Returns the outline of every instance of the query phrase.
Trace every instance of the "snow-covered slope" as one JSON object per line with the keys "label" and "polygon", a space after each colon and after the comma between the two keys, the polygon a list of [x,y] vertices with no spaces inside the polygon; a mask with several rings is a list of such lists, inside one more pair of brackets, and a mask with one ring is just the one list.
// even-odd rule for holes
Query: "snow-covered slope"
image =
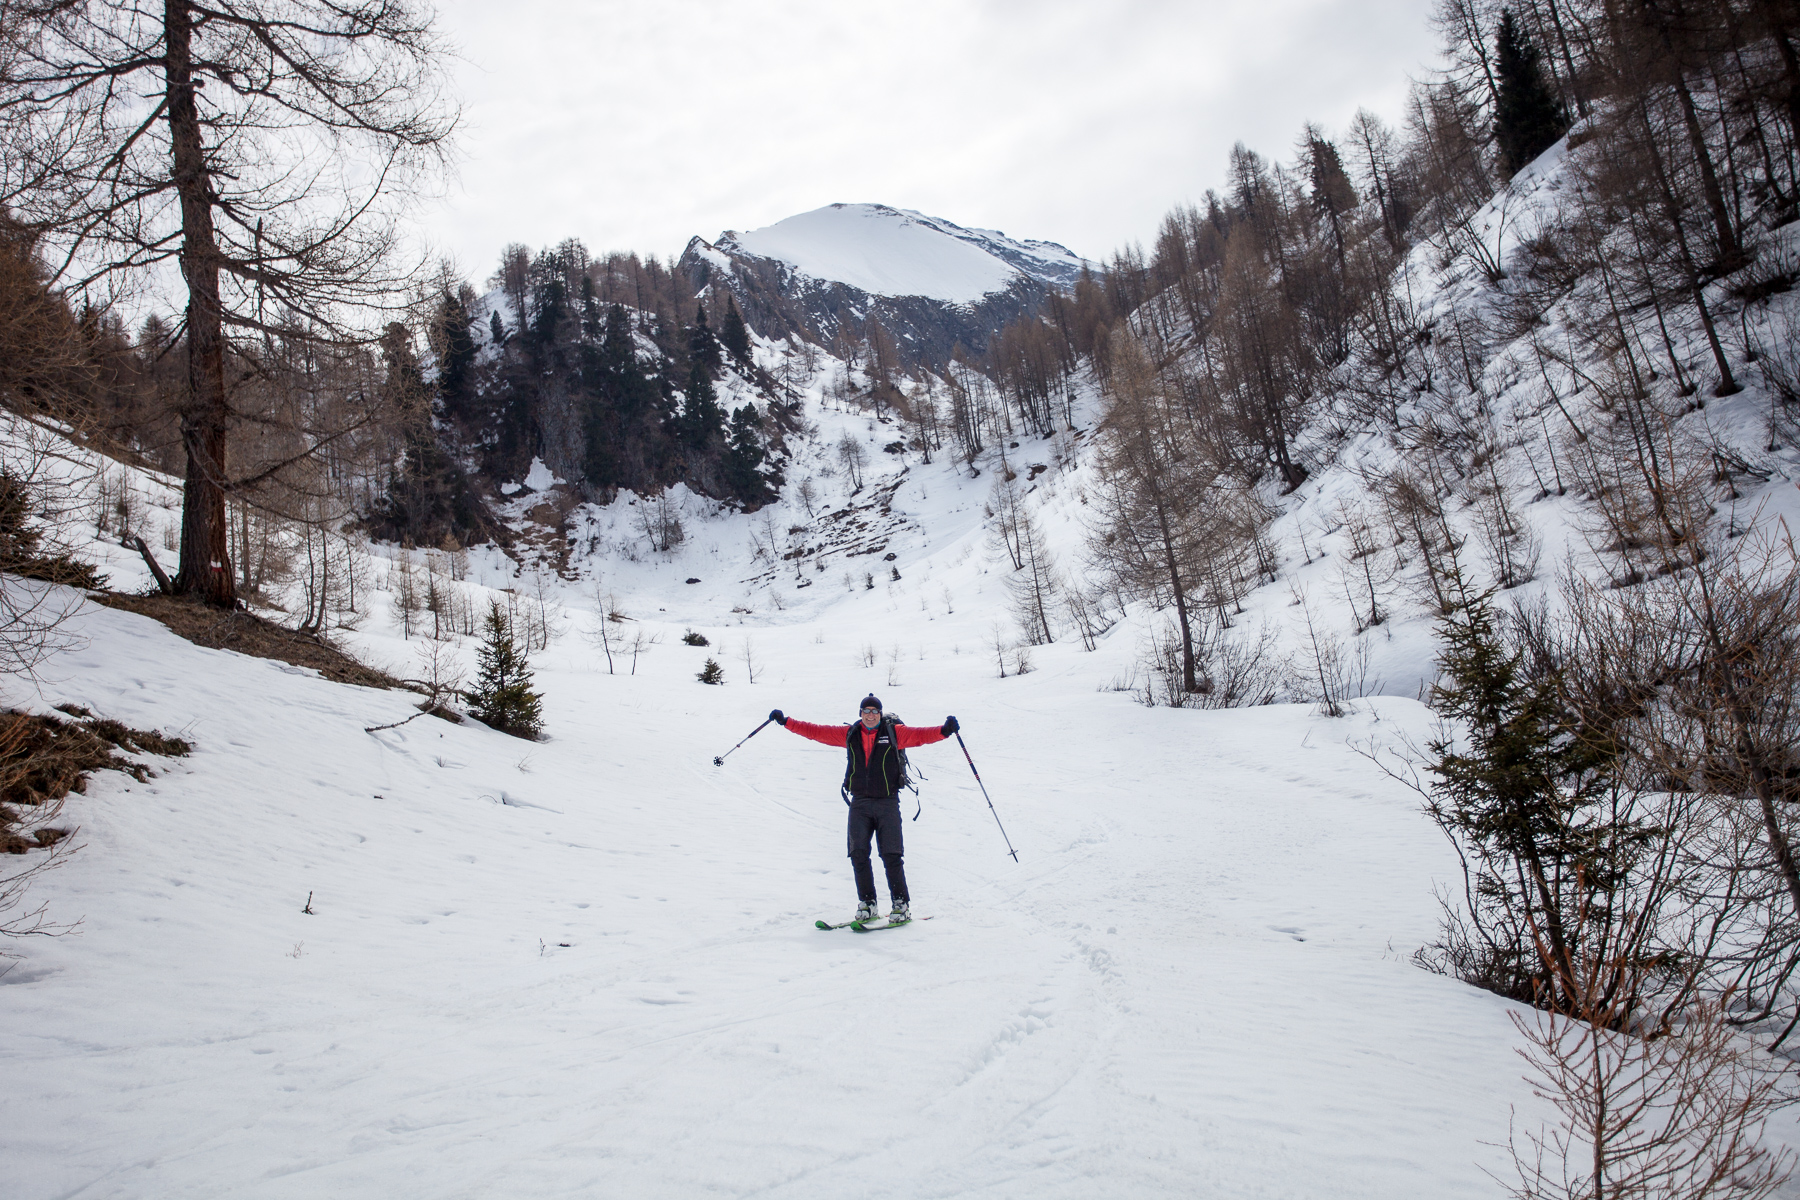
{"label": "snow-covered slope", "polygon": [[1072,285],[1083,267],[1082,259],[1058,244],[1038,241],[1018,241],[996,231],[968,230],[942,219],[878,204],[834,204],[748,232],[726,232],[714,244],[718,250],[777,260],[814,279],[839,282],[877,296],[920,296],[952,303],[971,304],[992,293],[1002,291],[1023,277],[1060,286]]}
{"label": "snow-covered slope", "polygon": [[[1268,531],[1279,579],[1249,594],[1228,636],[1305,658],[1308,629],[1368,661],[1353,714],[1331,721],[1302,703],[1224,712],[1140,707],[1142,645],[1161,616],[1135,607],[1087,652],[1063,630],[1020,668],[1000,558],[984,512],[1000,463],[887,454],[894,426],[826,403],[818,376],[802,386],[805,434],[782,503],[740,515],[674,488],[650,520],[680,519],[688,536],[668,554],[646,550],[644,499],[579,510],[572,582],[478,550],[451,586],[474,600],[542,592],[555,641],[535,657],[550,739],[534,745],[429,718],[370,733],[411,713],[412,697],[337,686],[274,663],[193,648],[140,617],[90,608],[78,620],[87,645],[57,660],[27,705],[73,702],[131,724],[181,731],[198,749],[146,786],[104,775],[70,805],[84,847],[32,894],[82,933],[32,944],[0,983],[0,1126],[7,1130],[9,1198],[415,1196],[1500,1197],[1508,1137],[1551,1116],[1520,1078],[1512,1004],[1412,966],[1456,862],[1406,791],[1359,751],[1428,737],[1432,718],[1413,698],[1431,669],[1430,615],[1399,572],[1385,584],[1391,616],[1360,631],[1349,599],[1358,569],[1349,529],[1374,502],[1362,480],[1403,452],[1380,434],[1318,428],[1304,447],[1314,470]],[[845,719],[866,690],[917,725],[954,713],[1020,860],[1015,864],[954,742],[916,751],[924,810],[905,830],[918,925],[868,936],[811,927],[851,911],[835,753],[770,726],[713,767],[773,706],[810,720]],[[1494,469],[1543,547],[1542,590],[1564,550],[1589,556],[1579,498],[1539,484],[1543,396],[1499,347],[1485,398],[1510,437]],[[1050,548],[1074,570],[1093,481],[1084,432],[1003,447]],[[374,547],[373,591],[342,640],[410,675],[421,643],[400,634],[393,548]],[[1482,303],[1478,282],[1418,256],[1416,284],[1434,313]],[[1554,197],[1552,158],[1499,201],[1518,230]],[[150,544],[179,514],[166,486],[130,472]],[[1742,443],[1766,394],[1709,402],[1707,424]],[[1787,461],[1745,502],[1796,517]],[[87,546],[122,587],[148,582],[132,555],[100,540]],[[833,463],[846,436],[874,463],[859,489]],[[521,518],[555,477],[534,469],[507,514]],[[726,669],[722,688],[695,681],[709,655]],[[1800,1142],[1790,1114],[1770,1131],[1775,1146]],[[1451,517],[1467,532],[1476,506],[1459,500]]]}
{"label": "snow-covered slope", "polygon": [[[630,675],[608,675],[575,636],[539,665],[555,739],[539,746],[427,718],[375,735],[361,730],[407,716],[406,697],[328,684],[268,662],[193,649],[144,619],[92,610],[53,694],[131,722],[182,728],[199,749],[147,786],[105,777],[79,803],[83,850],[36,894],[84,923],[80,936],[34,945],[1,986],[9,1197],[54,1197],[922,1196],[1484,1196],[1508,1102],[1530,1103],[1511,1062],[1505,1004],[1412,968],[1396,950],[1428,936],[1445,852],[1409,798],[1343,744],[1422,717],[1404,701],[1333,726],[1298,708],[1203,716],[1142,709],[1057,660],[1026,680],[995,680],[972,645],[943,644],[879,592],[844,603],[833,621],[774,628],[705,624],[730,647],[753,635],[767,665],[756,685],[699,686],[691,672],[704,653],[666,644]],[[1021,857],[1015,866],[953,743],[914,752],[927,781],[922,818],[906,827],[916,908],[933,920],[879,936],[815,930],[812,919],[849,914],[835,753],[771,727],[717,769],[709,763],[777,704],[819,721],[842,716],[871,685],[916,722],[954,708]],[[852,665],[862,637],[905,637],[904,684]]]}
{"label": "snow-covered slope", "polygon": [[[1603,351],[1588,338],[1601,281],[1586,279],[1524,328],[1497,315],[1510,301],[1509,290],[1533,287],[1532,243],[1556,228],[1576,170],[1565,139],[1524,168],[1468,221],[1473,240],[1509,273],[1496,285],[1469,254],[1448,256],[1428,241],[1415,246],[1391,285],[1396,301],[1416,305],[1415,324],[1438,335],[1422,368],[1434,379],[1432,390],[1416,389],[1394,408],[1393,428],[1374,427],[1349,394],[1331,398],[1298,440],[1296,449],[1314,473],[1290,494],[1266,491],[1276,517],[1266,533],[1280,563],[1280,577],[1250,593],[1231,637],[1248,644],[1268,630],[1300,661],[1311,661],[1310,635],[1298,615],[1310,615],[1324,641],[1355,661],[1360,688],[1390,695],[1423,696],[1435,676],[1434,612],[1419,556],[1389,530],[1380,484],[1399,468],[1424,469],[1421,432],[1436,426],[1489,437],[1496,453],[1478,475],[1455,480],[1445,517],[1465,546],[1465,565],[1483,587],[1504,576],[1489,532],[1496,495],[1505,503],[1518,530],[1507,551],[1529,565],[1499,595],[1503,605],[1560,607],[1558,592],[1570,578],[1611,584],[1632,569],[1608,538],[1580,456],[1620,422],[1591,381],[1608,373]],[[1731,396],[1669,401],[1661,452],[1701,463],[1717,458],[1709,497],[1723,528],[1800,529],[1800,447],[1770,434],[1770,415],[1779,405],[1749,352],[1735,366],[1745,389]],[[1666,346],[1694,379],[1708,380],[1713,365],[1698,316],[1691,306],[1672,310],[1663,326],[1639,312],[1641,344]],[[1745,345],[1779,346],[1800,320],[1800,298],[1790,294],[1747,306],[1738,328]],[[1800,257],[1800,227],[1789,225],[1771,235],[1765,254],[1774,262]],[[1569,365],[1542,362],[1541,345],[1569,348]],[[1373,626],[1356,614],[1372,595],[1384,617]],[[1470,369],[1458,358],[1464,336],[1481,346]],[[1721,312],[1733,307],[1721,283],[1713,288]]]}
{"label": "snow-covered slope", "polygon": [[946,361],[956,345],[979,352],[1007,322],[1032,311],[1051,290],[1071,288],[1087,263],[1056,243],[1014,239],[996,231],[968,229],[939,218],[878,204],[835,204],[748,232],[727,231],[713,243],[693,237],[677,265],[697,291],[716,286],[730,290],[754,330],[774,338],[796,333],[830,346],[840,331],[866,338],[868,321],[878,321],[894,338],[905,361]]}
{"label": "snow-covered slope", "polygon": [[[981,515],[992,473],[884,457],[862,489],[823,473],[817,519],[793,502],[751,516],[676,499],[691,534],[671,555],[645,553],[630,498],[591,513],[581,583],[548,578],[556,642],[536,659],[551,737],[538,745],[426,717],[371,733],[412,713],[412,696],[334,685],[280,664],[194,648],[144,618],[93,608],[78,618],[85,647],[58,660],[28,705],[73,702],[135,725],[180,730],[197,748],[147,785],[105,774],[71,804],[83,848],[32,893],[80,935],[32,944],[0,982],[0,1125],[7,1129],[9,1197],[804,1197],[1493,1196],[1509,1108],[1534,1123],[1543,1111],[1517,1077],[1509,1005],[1408,964],[1436,923],[1432,890],[1455,866],[1409,794],[1356,752],[1357,742],[1423,732],[1429,714],[1407,699],[1372,702],[1341,722],[1296,705],[1225,713],[1146,709],[1112,687],[1132,669],[1142,624],[1121,623],[1089,654],[1069,640],[1034,649],[1030,674],[997,673],[993,645],[1006,594]],[[846,719],[866,690],[918,725],[954,714],[1020,859],[1015,864],[955,742],[915,751],[924,811],[905,828],[915,909],[933,920],[870,936],[811,927],[851,911],[836,754],[770,725],[717,768],[710,762],[779,707],[810,720]],[[338,631],[371,659],[411,673],[421,640],[403,640],[393,604],[398,554],[381,549],[358,629]],[[815,547],[840,511],[864,536],[790,561],[762,549],[770,530],[809,526]],[[1049,473],[1034,498],[1065,550],[1079,504],[1073,475]],[[821,439],[892,437],[878,422],[823,407],[814,389],[805,413]],[[534,588],[507,559],[477,551],[457,589]],[[145,532],[179,518],[159,484],[139,478]],[[147,579],[126,552],[99,540],[88,547],[125,586]],[[613,670],[595,643],[597,589],[616,611]],[[708,655],[726,668],[722,688],[694,680]],[[650,648],[633,662],[617,645],[638,632]]]}

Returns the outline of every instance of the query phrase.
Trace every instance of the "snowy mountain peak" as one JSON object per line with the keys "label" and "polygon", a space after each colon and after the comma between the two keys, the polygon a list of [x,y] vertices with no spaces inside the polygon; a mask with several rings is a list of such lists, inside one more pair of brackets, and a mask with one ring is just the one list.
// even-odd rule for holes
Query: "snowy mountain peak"
{"label": "snowy mountain peak", "polygon": [[1011,239],[999,231],[967,229],[942,219],[877,203],[836,203],[747,232],[727,231],[710,247],[723,257],[742,256],[778,261],[815,280],[840,283],[875,296],[918,296],[946,303],[972,305],[1025,279],[1057,287],[1071,286],[1086,263],[1080,257],[1057,243]]}

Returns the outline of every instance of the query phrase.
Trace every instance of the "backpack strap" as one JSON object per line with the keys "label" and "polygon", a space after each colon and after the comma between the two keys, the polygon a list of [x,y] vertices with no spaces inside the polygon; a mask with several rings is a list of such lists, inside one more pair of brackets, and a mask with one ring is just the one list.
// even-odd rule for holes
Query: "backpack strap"
{"label": "backpack strap", "polygon": [[909,757],[900,745],[895,727],[899,722],[884,714],[882,722],[888,733],[893,751],[899,758],[902,772],[901,776],[902,786],[914,791],[916,807],[913,821],[917,820],[922,810],[922,800],[920,790],[912,777],[912,770]]}
{"label": "backpack strap", "polygon": [[855,766],[854,742],[859,732],[860,722],[853,722],[847,731],[845,744],[846,754],[846,768],[843,779],[840,785],[840,794],[847,806],[851,803],[848,792],[848,787],[852,779]]}
{"label": "backpack strap", "polygon": [[[919,789],[911,777],[910,761],[899,743],[896,728],[897,721],[884,713],[877,729],[886,732],[892,752],[900,757],[902,786],[910,789],[915,793],[916,809],[912,820],[916,821],[922,811],[922,801]],[[840,785],[840,795],[847,807],[852,804],[847,790],[855,768],[855,740],[863,730],[859,721],[851,724],[847,732],[845,745],[847,758],[844,780]]]}

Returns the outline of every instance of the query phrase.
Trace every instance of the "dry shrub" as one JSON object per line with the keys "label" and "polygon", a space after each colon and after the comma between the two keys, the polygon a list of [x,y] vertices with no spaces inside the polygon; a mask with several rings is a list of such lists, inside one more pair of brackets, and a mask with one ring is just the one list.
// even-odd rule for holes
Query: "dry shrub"
{"label": "dry shrub", "polygon": [[92,596],[99,603],[153,618],[196,645],[280,661],[317,670],[326,680],[390,690],[403,686],[400,680],[360,663],[325,640],[321,634],[298,632],[244,610],[225,610],[184,598],[158,594],[142,595],[103,593]]}
{"label": "dry shrub", "polygon": [[149,778],[146,766],[121,756],[117,751],[174,756],[186,755],[192,747],[185,741],[159,733],[134,730],[114,720],[97,718],[72,705],[61,710],[84,719],[72,721],[15,712],[0,714],[0,841],[0,850],[16,854],[60,840],[67,833],[45,825],[46,806],[57,806],[70,792],[84,793],[88,774],[96,770],[119,770],[141,782]]}
{"label": "dry shrub", "polygon": [[1163,621],[1149,631],[1137,664],[1144,669],[1142,685],[1137,689],[1141,703],[1150,708],[1159,704],[1176,708],[1220,709],[1274,704],[1294,689],[1293,666],[1287,657],[1278,653],[1276,631],[1266,625],[1255,633],[1232,638],[1211,619],[1203,616],[1192,624],[1198,688],[1192,692],[1185,689],[1181,636],[1173,621]]}
{"label": "dry shrub", "polygon": [[1520,1200],[1759,1200],[1777,1191],[1793,1169],[1791,1151],[1772,1152],[1760,1145],[1766,1120],[1788,1101],[1778,1066],[1751,1051],[1717,1004],[1705,1003],[1690,1008],[1680,1023],[1664,1029],[1626,1032],[1598,1022],[1548,1013],[1513,1018],[1527,1045],[1519,1053],[1531,1065],[1534,1091],[1557,1107],[1563,1123],[1511,1145],[1520,1180],[1511,1193]]}
{"label": "dry shrub", "polygon": [[0,936],[55,935],[70,928],[49,922],[43,905],[25,910],[24,893],[34,877],[59,864],[71,849],[70,830],[57,823],[68,794],[85,792],[89,772],[107,769],[123,771],[141,782],[149,776],[146,766],[121,756],[117,751],[175,756],[187,754],[192,747],[181,739],[154,732],[139,731],[74,706],[61,706],[75,721],[9,711],[0,712],[0,853],[17,858],[0,859]]}

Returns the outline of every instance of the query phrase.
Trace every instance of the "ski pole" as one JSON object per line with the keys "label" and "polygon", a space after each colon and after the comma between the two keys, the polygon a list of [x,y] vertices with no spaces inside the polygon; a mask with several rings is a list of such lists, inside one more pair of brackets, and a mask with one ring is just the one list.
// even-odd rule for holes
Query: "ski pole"
{"label": "ski pole", "polygon": [[713,760],[715,766],[721,766],[727,756],[752,738],[774,719],[772,717],[767,719],[736,745],[722,755],[716,756]]}
{"label": "ski pole", "polygon": [[1017,852],[1011,846],[1009,837],[1005,834],[1004,827],[987,793],[965,744],[958,730],[955,736],[968,762],[986,801],[1006,842],[1009,853],[1016,863],[1018,859]]}

